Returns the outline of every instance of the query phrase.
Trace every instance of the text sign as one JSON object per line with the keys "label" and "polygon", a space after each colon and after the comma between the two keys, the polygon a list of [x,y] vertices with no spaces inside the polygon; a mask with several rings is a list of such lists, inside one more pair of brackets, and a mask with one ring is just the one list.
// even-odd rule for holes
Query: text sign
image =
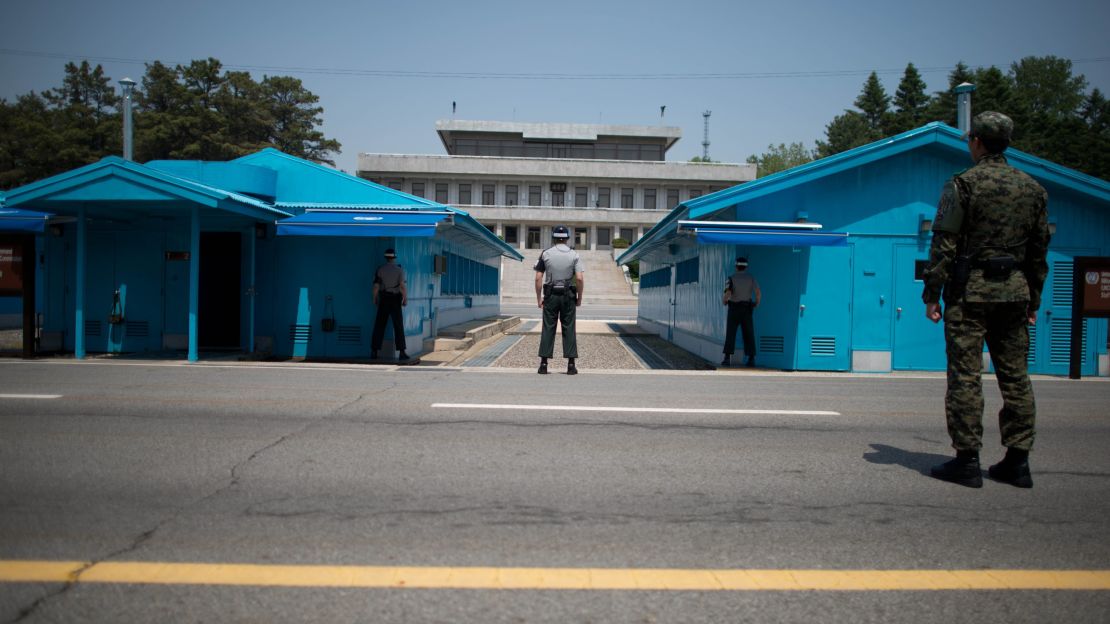
{"label": "text sign", "polygon": [[23,250],[21,245],[15,244],[2,244],[0,248],[0,291],[22,291],[23,285],[23,265]]}
{"label": "text sign", "polygon": [[1083,317],[1110,317],[1110,258],[1088,257],[1076,258],[1076,266],[1078,285],[1081,289],[1080,306],[1080,311]]}

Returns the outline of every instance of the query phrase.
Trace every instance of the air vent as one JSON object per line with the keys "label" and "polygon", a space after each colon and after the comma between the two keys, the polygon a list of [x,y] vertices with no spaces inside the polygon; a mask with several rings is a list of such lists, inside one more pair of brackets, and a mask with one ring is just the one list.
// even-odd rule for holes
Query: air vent
{"label": "air vent", "polygon": [[86,336],[93,336],[97,337],[101,336],[102,328],[101,320],[86,320],[85,325],[85,332]]}
{"label": "air vent", "polygon": [[297,344],[306,344],[312,341],[312,329],[311,325],[305,324],[294,324],[290,326],[290,340]]}
{"label": "air vent", "polygon": [[338,342],[345,344],[362,344],[361,326],[338,326],[337,333]]}
{"label": "air vent", "polygon": [[834,357],[836,354],[836,337],[823,337],[815,336],[811,338],[811,355],[817,357]]}
{"label": "air vent", "polygon": [[1029,342],[1027,356],[1027,365],[1030,366],[1034,365],[1036,359],[1037,329],[1038,325],[1028,325]]}
{"label": "air vent", "polygon": [[[1050,327],[1050,364],[1057,365],[1070,365],[1071,319],[1053,318]],[[1081,354],[1085,354],[1087,347],[1087,319],[1084,319],[1082,325],[1082,333]]]}
{"label": "air vent", "polygon": [[784,353],[785,340],[783,336],[759,336],[759,350],[763,353],[776,353],[780,354]]}
{"label": "air vent", "polygon": [[1051,306],[1056,307],[1071,308],[1072,304],[1073,290],[1073,262],[1069,261],[1058,261],[1053,263],[1053,273],[1051,282],[1052,286],[1052,297]]}
{"label": "air vent", "polygon": [[149,336],[149,321],[139,321],[127,320],[125,334],[128,337],[145,338]]}

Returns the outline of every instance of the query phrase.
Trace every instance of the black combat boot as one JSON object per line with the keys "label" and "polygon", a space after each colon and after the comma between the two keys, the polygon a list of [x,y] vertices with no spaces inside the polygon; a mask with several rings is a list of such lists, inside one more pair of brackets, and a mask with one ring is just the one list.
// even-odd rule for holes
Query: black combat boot
{"label": "black combat boot", "polygon": [[548,362],[547,358],[541,358],[541,362],[538,369],[537,374],[548,374]]}
{"label": "black combat boot", "polygon": [[372,350],[370,354],[370,359],[375,360],[379,359],[378,358],[378,352]]}
{"label": "black combat boot", "polygon": [[998,463],[989,467],[988,473],[991,478],[997,481],[1010,484],[1020,488],[1032,488],[1033,484],[1028,461],[1028,451],[1014,448],[1008,448],[1005,457]]}
{"label": "black combat boot", "polygon": [[567,375],[576,375],[578,372],[575,365],[575,358],[568,358],[568,362]]}
{"label": "black combat boot", "polygon": [[977,450],[957,451],[957,457],[942,464],[933,467],[930,472],[933,477],[942,480],[973,488],[982,488],[982,478],[979,460],[979,454]]}
{"label": "black combat boot", "polygon": [[754,356],[750,356],[747,358],[746,365],[748,367],[755,367],[755,360]]}
{"label": "black combat boot", "polygon": [[721,366],[726,367],[732,366],[731,365],[731,355],[727,354],[725,354],[721,363]]}

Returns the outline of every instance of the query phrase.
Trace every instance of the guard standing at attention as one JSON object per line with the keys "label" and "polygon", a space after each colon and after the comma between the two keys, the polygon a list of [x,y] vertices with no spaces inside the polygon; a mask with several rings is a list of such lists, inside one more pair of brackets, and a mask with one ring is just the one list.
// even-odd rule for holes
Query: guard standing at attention
{"label": "guard standing at attention", "polygon": [[724,290],[722,301],[728,308],[725,342],[723,348],[724,357],[721,366],[730,366],[734,348],[737,326],[741,328],[747,367],[755,366],[755,345],[753,321],[753,312],[761,300],[761,292],[757,281],[751,274],[747,273],[748,261],[746,257],[737,257],[735,265],[735,273],[729,277]]}
{"label": "guard standing at attention", "polygon": [[569,230],[565,225],[554,226],[552,235],[556,245],[542,252],[535,266],[535,289],[538,307],[543,310],[543,324],[539,350],[541,361],[537,373],[548,374],[548,358],[553,357],[556,320],[561,327],[563,356],[568,359],[567,375],[577,374],[575,363],[577,356],[577,346],[575,325],[576,307],[581,305],[584,291],[584,271],[579,254],[568,246]]}
{"label": "guard standing at attention", "polygon": [[371,341],[371,359],[377,359],[383,341],[387,320],[392,319],[394,341],[399,353],[399,360],[404,361],[408,359],[402,312],[402,307],[407,305],[407,292],[404,268],[395,262],[396,256],[394,249],[390,248],[385,250],[384,256],[387,261],[376,269],[372,292],[373,303],[378,307]]}
{"label": "guard standing at attention", "polygon": [[1028,459],[1035,437],[1035,400],[1027,369],[1028,325],[1035,323],[1047,272],[1046,255],[1050,237],[1047,219],[1047,193],[1034,179],[1009,165],[1003,154],[1011,138],[1014,122],[1004,114],[988,111],[975,116],[966,137],[974,166],[946,182],[937,209],[923,295],[927,317],[934,322],[941,320],[940,298],[943,290],[947,368],[946,419],[956,458],[931,469],[931,476],[973,488],[983,486],[978,454],[982,444],[984,402],[981,382],[982,348],[986,341],[1004,403],[999,415],[1001,442],[1008,449],[1002,461],[990,467],[988,473],[995,480],[1025,488],[1033,487]]}

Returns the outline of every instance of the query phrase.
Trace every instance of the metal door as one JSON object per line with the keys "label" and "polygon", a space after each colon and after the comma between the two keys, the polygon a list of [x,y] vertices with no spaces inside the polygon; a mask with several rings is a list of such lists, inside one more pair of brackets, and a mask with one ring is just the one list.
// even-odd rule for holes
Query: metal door
{"label": "metal door", "polygon": [[846,371],[850,369],[851,324],[850,309],[852,262],[852,247],[811,247],[796,255],[801,256],[797,320],[796,368],[804,370]]}
{"label": "metal door", "polygon": [[[1042,302],[1036,324],[1030,327],[1030,350],[1029,354],[1030,372],[1058,375],[1067,375],[1069,371],[1073,284],[1073,260],[1074,256],[1099,255],[1095,249],[1071,248],[1067,249],[1051,249],[1048,253],[1049,272],[1042,294]],[[1089,318],[1083,321],[1082,359],[1081,375],[1097,375],[1097,348],[1093,323],[1106,321]]]}
{"label": "metal door", "polygon": [[[759,366],[792,370],[796,368],[795,353],[800,312],[799,289],[799,253],[788,247],[760,247],[747,254],[750,264],[749,272],[756,278],[761,290],[761,302],[754,312],[753,320],[756,343],[756,361]],[[742,255],[742,250],[738,249],[736,255]]]}
{"label": "metal door", "polygon": [[158,233],[116,233],[115,288],[120,294],[120,307],[125,320],[112,328],[110,350],[126,352],[155,351],[160,350],[163,327],[163,275],[164,251],[163,236]]}
{"label": "metal door", "polygon": [[925,308],[921,298],[924,285],[920,276],[928,259],[928,248],[915,244],[895,245],[893,354],[892,368],[896,370],[946,370],[946,355],[943,322],[934,323],[925,317]]}

